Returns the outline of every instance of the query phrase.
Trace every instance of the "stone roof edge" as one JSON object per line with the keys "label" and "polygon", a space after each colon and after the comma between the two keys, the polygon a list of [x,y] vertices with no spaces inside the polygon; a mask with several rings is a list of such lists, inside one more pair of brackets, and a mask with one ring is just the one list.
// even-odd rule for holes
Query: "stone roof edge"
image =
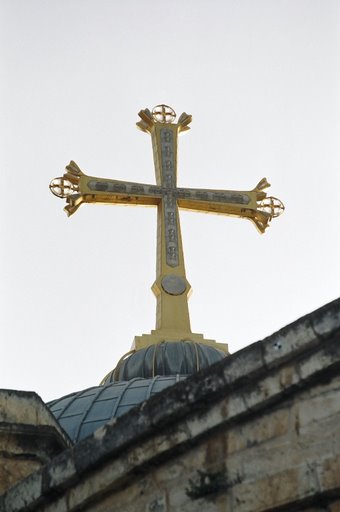
{"label": "stone roof edge", "polygon": [[[31,475],[11,489],[0,500],[0,511],[14,511],[29,510],[49,501],[54,496],[70,487],[87,472],[105,462],[110,458],[117,456],[123,451],[160,431],[164,425],[170,425],[186,415],[192,414],[204,405],[204,407],[231,392],[245,385],[249,386],[289,361],[323,349],[333,340],[335,335],[340,332],[340,299],[338,299],[303,317],[261,341],[256,342],[199,373],[155,395],[119,418],[113,420],[70,449],[64,452],[39,471]],[[13,497],[18,499],[17,506],[13,508]],[[20,495],[25,496],[25,501],[20,503]],[[12,505],[11,509],[5,507],[10,501]],[[309,374],[305,380],[314,378]],[[320,366],[314,373],[323,370]],[[320,362],[327,367],[327,363]]]}
{"label": "stone roof edge", "polygon": [[[17,397],[27,401],[34,400],[41,408],[45,417],[45,422],[39,425],[39,431],[43,434],[47,435],[54,432],[57,436],[60,442],[65,448],[73,445],[72,441],[66,432],[61,426],[49,408],[39,395],[36,392],[32,391],[15,390],[6,388],[0,388],[0,395],[7,395],[10,397]],[[31,428],[32,432],[37,425],[33,424],[32,425],[20,423],[16,424],[11,422],[10,424],[13,431],[19,431],[25,428],[28,432]],[[8,424],[8,419],[3,420],[0,414],[0,423],[3,428]]]}

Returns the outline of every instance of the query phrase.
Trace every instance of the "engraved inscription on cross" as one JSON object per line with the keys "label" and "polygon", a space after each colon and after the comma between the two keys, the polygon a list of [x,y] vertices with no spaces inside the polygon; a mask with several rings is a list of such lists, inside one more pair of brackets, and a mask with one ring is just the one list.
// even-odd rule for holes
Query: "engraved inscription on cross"
{"label": "engraved inscription on cross", "polygon": [[75,162],[71,161],[62,177],[53,179],[50,186],[52,193],[67,200],[66,212],[71,215],[84,203],[126,204],[137,205],[156,205],[158,210],[157,223],[157,267],[156,280],[152,288],[157,298],[156,328],[151,334],[135,337],[134,348],[139,348],[166,340],[189,340],[216,346],[227,351],[226,345],[204,339],[202,334],[191,333],[188,305],[188,297],[191,289],[186,277],[182,245],[178,208],[196,211],[210,212],[250,219],[262,234],[271,220],[281,214],[284,209],[282,202],[276,198],[267,196],[264,189],[270,186],[264,177],[252,191],[240,191],[182,188],[177,188],[177,141],[179,133],[190,129],[191,116],[183,113],[175,124],[176,115],[172,108],[166,105],[159,105],[152,110],[146,109],[139,111],[140,120],[137,125],[142,131],[151,133],[156,177],[156,185],[145,184],[92,177],[83,173]]}

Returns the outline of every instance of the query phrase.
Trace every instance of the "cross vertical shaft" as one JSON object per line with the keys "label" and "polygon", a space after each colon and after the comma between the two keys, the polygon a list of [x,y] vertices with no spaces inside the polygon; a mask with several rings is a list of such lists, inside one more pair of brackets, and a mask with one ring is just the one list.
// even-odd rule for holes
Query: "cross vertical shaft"
{"label": "cross vertical shaft", "polygon": [[186,277],[178,208],[176,195],[177,175],[177,152],[178,126],[174,124],[165,124],[154,123],[151,133],[153,149],[156,180],[157,185],[164,190],[163,200],[159,204],[157,210],[157,257],[156,280],[152,288],[157,299],[156,322],[156,332],[161,335],[170,337],[186,334],[191,334],[188,304],[188,296],[191,289]]}

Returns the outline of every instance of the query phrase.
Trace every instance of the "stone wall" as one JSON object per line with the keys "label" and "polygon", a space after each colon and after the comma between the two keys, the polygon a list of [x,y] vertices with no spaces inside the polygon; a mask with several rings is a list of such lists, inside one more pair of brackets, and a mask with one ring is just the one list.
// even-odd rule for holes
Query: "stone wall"
{"label": "stone wall", "polygon": [[11,390],[0,390],[0,495],[28,475],[45,465],[59,453],[71,445],[66,435],[41,399],[36,393]]}
{"label": "stone wall", "polygon": [[254,344],[206,370],[158,394],[123,416],[109,423],[10,490],[0,500],[0,512],[16,512],[29,510],[55,512],[79,510],[97,512],[120,510],[127,512],[191,512],[201,510],[205,512],[259,512],[274,511],[339,512],[340,506],[340,301],[335,301],[264,340]]}
{"label": "stone wall", "polygon": [[[309,505],[313,505],[317,511],[340,511],[340,502],[331,494],[340,492],[340,408],[339,404],[340,378],[336,377],[326,384],[298,394],[282,403],[269,408],[252,418],[211,434],[197,445],[148,470],[142,478],[138,477],[123,490],[110,495],[100,503],[86,509],[98,512],[105,512],[115,507],[126,512],[141,510],[149,512],[184,511],[191,512],[199,510],[206,512],[229,511],[252,512],[274,510],[311,510]],[[182,425],[173,436],[180,437],[180,432],[195,432],[195,425],[189,421]],[[221,401],[211,413],[216,417],[225,417],[226,402]],[[127,460],[138,457],[138,451],[127,453]],[[113,465],[107,465],[107,471],[114,471]],[[210,419],[200,417],[199,421],[204,422]],[[151,451],[159,448],[148,446]]]}

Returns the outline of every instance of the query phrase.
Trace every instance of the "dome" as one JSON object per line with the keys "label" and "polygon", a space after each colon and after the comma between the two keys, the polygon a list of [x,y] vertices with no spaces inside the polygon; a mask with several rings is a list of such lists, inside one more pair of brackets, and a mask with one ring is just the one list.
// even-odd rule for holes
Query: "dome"
{"label": "dome", "polygon": [[89,388],[85,390],[73,393],[50,402],[47,405],[61,426],[66,432],[71,439],[75,443],[88,436],[111,419],[120,416],[135,406],[150,398],[153,395],[186,378],[186,376],[180,375],[175,375],[171,376],[157,376],[153,378],[146,379],[142,378],[135,378],[128,381],[116,382]]}
{"label": "dome", "polygon": [[98,428],[114,418],[120,416],[135,406],[150,398],[153,394],[157,393],[196,372],[224,358],[226,354],[212,346],[188,341],[165,341],[159,344],[153,345],[127,354],[119,362],[116,368],[105,377],[100,385],[76,392],[50,402],[47,404],[54,416],[73,442],[77,442],[93,433]]}
{"label": "dome", "polygon": [[116,368],[112,371],[103,379],[102,384],[120,381],[128,381],[135,378],[152,378],[156,375],[167,376],[178,375],[190,375],[199,371],[224,358],[226,354],[215,347],[190,341],[164,341],[164,342],[154,345],[126,354],[119,362]]}

